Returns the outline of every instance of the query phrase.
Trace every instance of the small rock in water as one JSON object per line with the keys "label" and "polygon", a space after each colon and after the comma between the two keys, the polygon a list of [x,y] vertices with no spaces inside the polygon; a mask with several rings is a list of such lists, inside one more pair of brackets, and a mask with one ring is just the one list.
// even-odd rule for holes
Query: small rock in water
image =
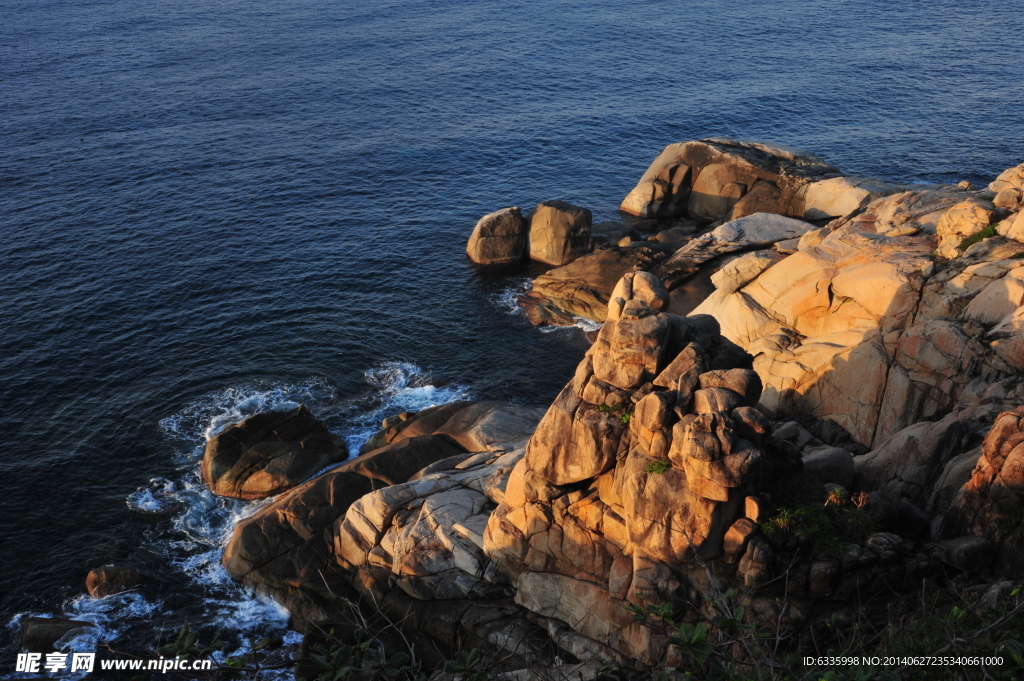
{"label": "small rock in water", "polygon": [[90,570],[86,580],[86,588],[90,596],[97,599],[130,590],[142,584],[142,577],[137,570],[129,567],[117,566],[104,566]]}

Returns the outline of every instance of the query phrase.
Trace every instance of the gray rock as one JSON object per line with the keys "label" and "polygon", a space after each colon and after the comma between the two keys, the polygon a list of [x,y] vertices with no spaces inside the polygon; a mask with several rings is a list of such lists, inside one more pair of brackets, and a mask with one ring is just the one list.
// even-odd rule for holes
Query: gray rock
{"label": "gray rock", "polygon": [[850,487],[853,481],[855,471],[853,457],[847,450],[837,447],[823,446],[815,449],[809,454],[803,458],[804,470],[823,483],[836,483],[846,488]]}

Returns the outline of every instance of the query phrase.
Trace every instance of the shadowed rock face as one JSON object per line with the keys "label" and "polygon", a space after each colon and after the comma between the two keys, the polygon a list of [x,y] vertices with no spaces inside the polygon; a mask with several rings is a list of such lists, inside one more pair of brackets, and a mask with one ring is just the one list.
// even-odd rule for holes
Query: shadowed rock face
{"label": "shadowed rock face", "polygon": [[946,518],[947,536],[971,534],[986,538],[997,547],[996,572],[1016,578],[1024,574],[1024,467],[1024,406],[999,415],[984,440],[981,453],[970,479],[960,490]]}
{"label": "shadowed rock face", "polygon": [[214,494],[245,499],[258,499],[272,496],[292,488],[332,463],[343,461],[347,456],[347,448],[342,438],[331,433],[323,422],[314,417],[305,406],[299,406],[292,410],[268,412],[254,415],[212,437],[207,444],[201,468],[203,480]]}
{"label": "shadowed rock face", "polygon": [[478,221],[467,244],[467,254],[475,263],[485,265],[505,265],[521,262],[526,254],[529,225],[517,206],[503,209],[484,216]]}

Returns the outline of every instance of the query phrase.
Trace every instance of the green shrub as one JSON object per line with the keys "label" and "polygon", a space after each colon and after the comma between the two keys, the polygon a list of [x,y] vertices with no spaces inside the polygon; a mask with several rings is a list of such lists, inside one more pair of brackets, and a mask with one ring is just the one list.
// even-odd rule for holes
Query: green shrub
{"label": "green shrub", "polygon": [[671,468],[671,464],[668,461],[660,460],[649,462],[646,468],[646,472],[655,474],[662,475]]}
{"label": "green shrub", "polygon": [[964,238],[959,245],[959,250],[963,251],[975,244],[985,239],[997,236],[996,228],[996,224],[992,223],[977,233]]}

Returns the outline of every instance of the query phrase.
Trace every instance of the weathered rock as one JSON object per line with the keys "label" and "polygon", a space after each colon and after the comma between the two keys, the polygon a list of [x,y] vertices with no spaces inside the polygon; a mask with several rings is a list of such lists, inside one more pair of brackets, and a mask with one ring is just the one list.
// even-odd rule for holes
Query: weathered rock
{"label": "weathered rock", "polygon": [[740,560],[736,574],[743,579],[744,586],[749,590],[769,583],[773,577],[772,570],[774,559],[774,552],[768,542],[760,537],[754,536],[749,541],[745,552]]}
{"label": "weathered rock", "polygon": [[518,206],[502,209],[484,216],[476,224],[467,244],[467,254],[476,264],[489,265],[510,264],[522,261],[526,251],[529,228],[528,222],[522,215]]}
{"label": "weathered rock", "polygon": [[909,498],[919,505],[924,505],[931,494],[931,485],[938,477],[942,467],[956,454],[960,453],[957,448],[966,431],[973,427],[970,421],[961,416],[959,411],[954,411],[939,421],[934,422],[928,421],[912,425],[898,432],[874,450],[856,459],[857,488],[881,491],[894,500]]}
{"label": "weathered rock", "polygon": [[505,402],[489,401],[472,405],[454,415],[442,426],[435,430],[434,434],[449,438],[468,451],[478,452],[489,451],[507,451],[533,433],[544,413],[542,409],[521,406]]}
{"label": "weathered rock", "polygon": [[326,603],[331,591],[342,595],[351,593],[351,589],[337,570],[325,536],[337,518],[344,515],[351,504],[373,489],[373,481],[356,473],[336,470],[321,475],[279,497],[236,525],[232,537],[224,551],[223,564],[231,577],[260,593],[271,595],[301,620],[323,623],[331,618],[331,610]]}
{"label": "weathered rock", "polygon": [[623,307],[619,317],[606,323],[601,330],[593,348],[593,371],[596,378],[620,389],[633,390],[656,377],[664,364],[664,348],[670,332],[670,325],[666,315],[654,312],[640,301],[630,300]]}
{"label": "weathered rock", "polygon": [[670,291],[697,273],[701,266],[715,258],[734,252],[764,248],[782,240],[799,237],[815,226],[810,223],[764,212],[735,219],[721,225],[710,232],[693,239],[671,256],[655,267],[652,271]]}
{"label": "weathered rock", "polygon": [[[745,355],[718,333],[718,323],[707,317],[682,318],[653,311],[645,302],[651,295],[626,276],[619,285],[618,315],[611,314],[572,380],[553,403],[528,444],[525,457],[511,472],[502,502],[491,515],[484,536],[484,552],[516,587],[516,601],[537,615],[560,622],[609,653],[647,665],[664,664],[667,648],[624,611],[625,603],[650,604],[670,602],[683,586],[672,571],[698,556],[709,559],[729,551],[730,560],[739,561],[749,586],[760,586],[772,579],[771,548],[752,539],[754,522],[743,517],[745,502],[765,469],[780,470],[777,460],[766,466],[766,454],[752,443],[770,438],[770,423],[747,402],[755,402],[761,386],[755,374],[728,362],[743,362]],[[602,367],[629,365],[611,357],[625,348],[648,358],[643,370],[626,375]],[[704,401],[730,398],[711,413],[698,414]],[[636,321],[652,320],[646,333],[634,334]],[[628,343],[615,339],[628,331]]]}
{"label": "weathered rock", "polygon": [[28,617],[22,617],[20,621],[21,627],[21,647],[29,652],[46,653],[54,651],[54,644],[68,634],[74,632],[85,632],[91,630],[100,631],[92,622],[62,618]]}
{"label": "weathered rock", "polygon": [[291,489],[330,464],[344,460],[347,456],[347,448],[342,438],[331,433],[323,422],[313,417],[306,407],[300,406],[291,410],[267,412],[254,415],[212,437],[207,443],[201,468],[202,478],[214,494],[245,499],[261,499]]}
{"label": "weathered rock", "polygon": [[550,265],[559,266],[565,265],[593,250],[593,244],[590,234],[592,215],[590,210],[560,201],[547,201],[539,204],[530,218],[529,245],[530,258]]}
{"label": "weathered rock", "polygon": [[957,204],[969,197],[962,190],[946,189],[925,189],[906,191],[872,201],[864,212],[838,220],[832,225],[832,233],[841,236],[857,233],[877,234],[891,237],[908,236],[923,234],[933,235],[937,233],[938,225],[943,215]]}
{"label": "weathered rock", "polygon": [[141,585],[143,581],[140,573],[133,568],[120,566],[104,566],[90,570],[86,578],[86,588],[90,596],[94,598],[101,598],[133,589]]}
{"label": "weathered rock", "polygon": [[937,232],[939,239],[938,254],[951,259],[961,253],[960,244],[965,238],[981,232],[993,222],[995,207],[990,203],[977,199],[968,199],[958,203],[943,214],[937,225]]}
{"label": "weathered rock", "polygon": [[926,511],[932,514],[944,515],[949,509],[962,486],[970,480],[974,469],[981,455],[981,448],[977,447],[952,458],[946,464],[934,485],[926,506]]}
{"label": "weathered rock", "polygon": [[1017,520],[1024,515],[1024,407],[999,414],[982,443],[982,453],[973,471],[971,478],[961,489],[945,517],[944,531],[947,536],[970,534],[987,539],[996,549],[996,568],[999,573],[1014,576],[1024,573],[1024,526]]}
{"label": "weathered rock", "polygon": [[360,453],[364,454],[379,448],[387,444],[393,444],[405,439],[433,434],[458,413],[476,403],[472,401],[458,401],[426,408],[419,412],[411,413],[405,412],[386,418],[382,424],[382,429],[370,437],[365,445],[361,448]]}
{"label": "weathered rock", "polygon": [[[930,236],[883,237],[866,229],[880,220],[879,207],[892,208],[887,198],[874,203],[855,219],[861,226],[852,230],[850,222],[829,234],[820,244],[794,254],[770,268],[732,294],[715,293],[694,310],[692,314],[712,314],[722,323],[722,333],[755,356],[754,365],[764,384],[762,404],[779,413],[808,413],[837,422],[864,446],[878,446],[897,431],[930,416],[948,412],[971,377],[970,372],[991,370],[1007,361],[993,356],[964,326],[979,319],[989,323],[1015,303],[1016,283],[1000,281],[1016,264],[1008,241],[994,238],[972,247],[938,275],[931,253],[936,241]],[[917,216],[892,210],[887,219],[938,219],[957,202],[954,195],[938,193],[936,200],[923,207],[936,210]],[[999,330],[1006,341],[1001,353],[1014,358],[1016,329]],[[989,294],[965,310],[986,286],[998,281]],[[999,355],[1003,339],[992,347]]]}
{"label": "weathered rock", "polygon": [[696,414],[710,414],[716,412],[730,412],[744,403],[743,396],[729,389],[720,387],[695,390],[693,397],[693,409]]}
{"label": "weathered rock", "polygon": [[798,194],[803,203],[803,218],[815,220],[845,216],[863,208],[876,199],[896,193],[900,189],[895,185],[869,179],[850,176],[843,176],[818,181],[803,186]]}
{"label": "weathered rock", "polygon": [[723,551],[728,562],[735,562],[745,553],[749,541],[758,531],[757,525],[748,518],[741,518],[734,523],[725,534],[723,542]]}
{"label": "weathered rock", "polygon": [[762,390],[762,383],[760,378],[754,370],[737,368],[739,369],[717,370],[703,373],[699,377],[699,382],[702,389],[723,388],[730,390],[741,397],[743,406],[752,407],[758,403]]}
{"label": "weathered rock", "polygon": [[341,466],[335,470],[353,472],[376,482],[375,487],[394,485],[405,481],[422,469],[434,463],[460,454],[463,450],[443,438],[433,435],[424,435],[416,437],[405,438],[360,456]]}
{"label": "weathered rock", "polygon": [[784,146],[726,138],[708,138],[703,140],[668,145],[658,156],[619,207],[623,211],[644,217],[660,217],[686,215],[708,221],[740,217],[757,212],[770,212],[798,216],[803,216],[803,201],[798,191],[810,182],[839,175],[838,171],[808,152]]}
{"label": "weathered rock", "polygon": [[539,424],[527,448],[526,459],[529,468],[553,485],[563,485],[595,477],[613,465],[623,427],[621,421],[610,413],[601,411],[595,406],[585,403],[574,395],[570,383],[559,395]]}
{"label": "weathered rock", "polygon": [[1024,204],[1024,190],[1017,187],[1006,187],[997,193],[992,202],[998,208],[1004,208],[1013,211],[1019,210]]}

